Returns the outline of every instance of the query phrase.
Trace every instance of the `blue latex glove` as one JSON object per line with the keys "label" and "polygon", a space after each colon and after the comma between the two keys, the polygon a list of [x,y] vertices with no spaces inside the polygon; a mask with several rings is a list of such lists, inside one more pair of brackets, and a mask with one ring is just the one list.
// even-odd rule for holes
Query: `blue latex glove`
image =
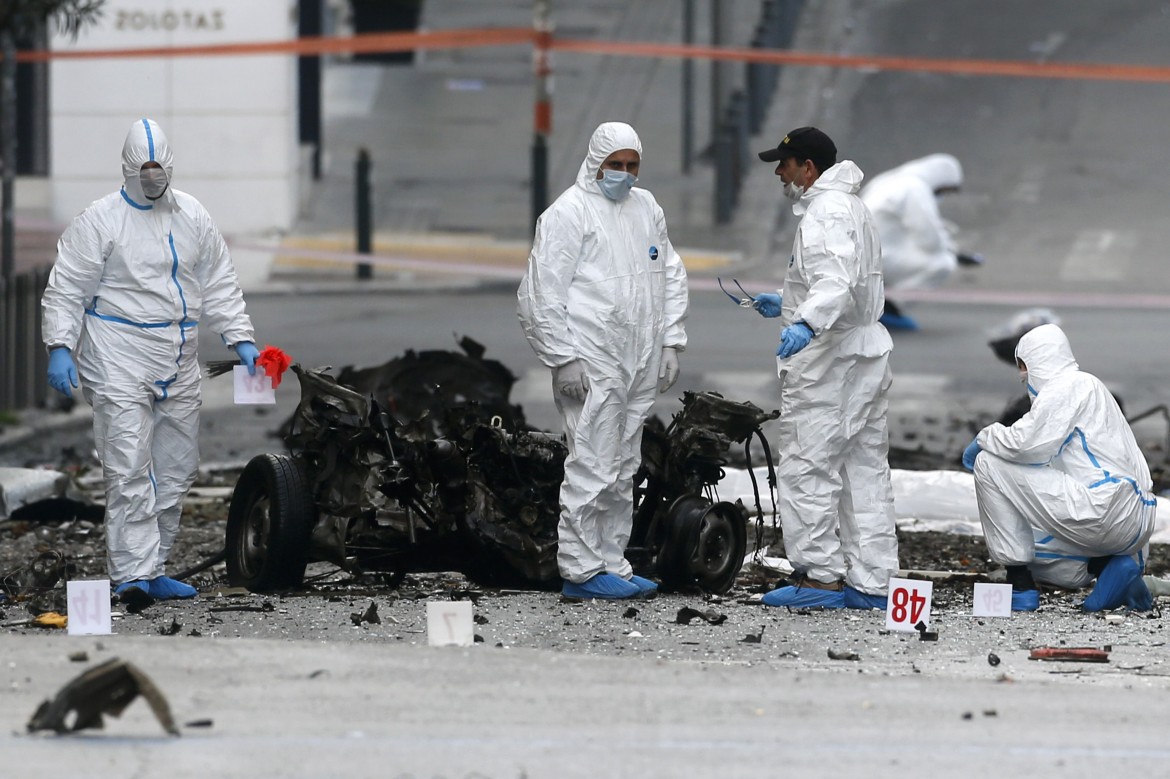
{"label": "blue latex glove", "polygon": [[245,341],[235,344],[234,348],[240,359],[241,363],[247,367],[250,375],[255,375],[255,360],[259,357],[259,352],[254,343]]}
{"label": "blue latex glove", "polygon": [[763,316],[767,318],[774,318],[780,316],[782,303],[782,295],[775,293],[763,293],[756,296],[752,307],[756,310]]}
{"label": "blue latex glove", "polygon": [[808,325],[803,322],[799,322],[785,328],[781,334],[781,342],[776,353],[780,358],[787,358],[797,353],[807,346],[815,334]]}
{"label": "blue latex glove", "polygon": [[976,457],[983,450],[975,439],[966,448],[962,456],[962,463],[967,469],[973,471],[975,464]]}
{"label": "blue latex glove", "polygon": [[59,392],[72,399],[72,388],[78,387],[78,378],[75,364],[69,348],[63,347],[57,347],[49,353],[48,380],[49,385]]}

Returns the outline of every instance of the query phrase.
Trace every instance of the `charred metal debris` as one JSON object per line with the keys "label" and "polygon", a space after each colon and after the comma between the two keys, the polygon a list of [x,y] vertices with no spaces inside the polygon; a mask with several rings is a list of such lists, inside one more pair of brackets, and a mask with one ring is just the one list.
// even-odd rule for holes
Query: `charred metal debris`
{"label": "charred metal debris", "polygon": [[178,736],[179,732],[166,699],[147,675],[131,663],[116,657],[87,670],[69,682],[51,699],[47,699],[40,704],[27,724],[27,731],[52,730],[60,734],[91,728],[100,729],[104,727],[103,715],[117,717],[140,695],[144,698],[162,727],[170,735]]}
{"label": "charred metal debris", "polygon": [[[353,574],[379,574],[388,586],[397,586],[408,573],[457,571],[484,586],[559,586],[556,558],[559,491],[567,449],[560,435],[531,429],[508,397],[515,378],[501,363],[483,359],[483,347],[464,337],[463,352],[410,352],[377,368],[339,372],[291,366],[301,385],[300,405],[282,430],[289,454],[263,454],[249,461],[237,484],[230,507],[226,535],[227,567],[232,583],[259,592],[301,587],[309,562],[330,562]],[[643,463],[635,478],[635,517],[627,556],[638,573],[660,579],[664,588],[724,592],[733,585],[745,555],[748,511],[741,502],[719,501],[716,490],[732,444],[742,444],[748,457],[753,436],[761,442],[769,467],[772,457],[759,425],[780,415],[710,393],[684,393],[683,408],[667,426],[654,418],[646,425],[642,443]],[[756,518],[762,528],[763,509],[757,496]]]}

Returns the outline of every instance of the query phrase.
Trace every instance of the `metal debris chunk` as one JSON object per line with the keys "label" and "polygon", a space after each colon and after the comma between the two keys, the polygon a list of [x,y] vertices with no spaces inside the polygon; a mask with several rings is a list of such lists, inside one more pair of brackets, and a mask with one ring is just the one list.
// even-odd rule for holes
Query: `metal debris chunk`
{"label": "metal debris chunk", "polygon": [[5,592],[17,600],[27,599],[31,596],[44,593],[55,588],[61,581],[68,567],[68,561],[62,553],[56,550],[47,550],[39,553],[23,564],[0,574],[0,591]]}
{"label": "metal debris chunk", "polygon": [[765,628],[762,624],[758,633],[745,635],[740,641],[742,643],[762,643],[762,638]]}
{"label": "metal debris chunk", "polygon": [[377,624],[381,624],[381,619],[378,614],[376,603],[371,601],[365,611],[361,613],[350,613],[351,620],[356,627],[364,623]]}
{"label": "metal debris chunk", "polygon": [[1104,663],[1109,661],[1109,652],[1102,649],[1083,647],[1039,647],[1031,650],[1029,658],[1033,660],[1052,661],[1092,662]]}
{"label": "metal debris chunk", "polygon": [[[129,662],[114,658],[86,671],[65,685],[51,701],[47,699],[40,704],[27,725],[27,731],[52,730],[60,734],[90,728],[104,728],[103,713],[118,717],[139,694],[145,698],[155,716],[167,733],[178,736],[179,731],[165,698],[146,674]],[[71,712],[75,716],[69,721]]]}
{"label": "metal debris chunk", "polygon": [[137,614],[157,602],[154,598],[141,588],[135,586],[126,588],[117,597],[120,602],[125,606],[127,612],[131,614]]}
{"label": "metal debris chunk", "polygon": [[162,624],[158,625],[157,630],[158,634],[162,636],[173,636],[179,633],[182,629],[182,625],[176,618],[172,617],[170,624]]}
{"label": "metal debris chunk", "polygon": [[687,625],[696,618],[701,619],[712,625],[720,625],[727,619],[727,615],[711,610],[703,611],[689,607],[681,607],[677,613],[675,620],[676,624]]}
{"label": "metal debris chunk", "polygon": [[859,661],[861,659],[859,654],[851,650],[835,650],[831,648],[827,650],[828,658],[832,660]]}

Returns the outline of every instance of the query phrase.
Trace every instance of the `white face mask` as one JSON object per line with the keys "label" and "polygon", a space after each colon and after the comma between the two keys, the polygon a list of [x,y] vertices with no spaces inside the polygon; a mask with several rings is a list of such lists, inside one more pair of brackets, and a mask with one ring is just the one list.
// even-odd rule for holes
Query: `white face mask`
{"label": "white face mask", "polygon": [[605,170],[602,178],[598,182],[599,187],[606,197],[616,202],[623,200],[627,197],[637,178],[625,171]]}
{"label": "white face mask", "polygon": [[805,193],[805,188],[797,185],[794,182],[784,183],[783,192],[786,198],[794,202],[799,201]]}
{"label": "white face mask", "polygon": [[139,177],[143,193],[149,200],[156,200],[162,197],[166,190],[169,184],[166,172],[161,168],[145,168],[140,170]]}
{"label": "white face mask", "polygon": [[1038,395],[1037,391],[1032,386],[1029,382],[1029,375],[1026,368],[1018,368],[1020,381],[1025,386],[1028,393],[1032,398]]}

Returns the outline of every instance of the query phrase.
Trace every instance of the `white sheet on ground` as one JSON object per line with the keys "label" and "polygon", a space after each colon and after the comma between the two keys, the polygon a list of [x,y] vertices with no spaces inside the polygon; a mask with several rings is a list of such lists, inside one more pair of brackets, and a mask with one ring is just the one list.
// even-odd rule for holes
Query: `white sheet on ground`
{"label": "white sheet on ground", "polygon": [[53,470],[3,467],[0,471],[0,520],[7,519],[12,512],[24,506],[46,499],[65,497],[69,484],[68,474]]}
{"label": "white sheet on ground", "polygon": [[[965,471],[911,471],[894,469],[891,473],[894,496],[897,528],[907,531],[932,531],[968,535],[982,535],[972,474]],[[755,505],[751,476],[746,469],[728,469],[718,485],[719,499],[733,502],[739,498],[750,509]],[[1170,500],[1158,496],[1156,528],[1150,543],[1170,543]],[[753,469],[760,490],[765,515],[771,513],[772,505],[768,493],[766,466]]]}

